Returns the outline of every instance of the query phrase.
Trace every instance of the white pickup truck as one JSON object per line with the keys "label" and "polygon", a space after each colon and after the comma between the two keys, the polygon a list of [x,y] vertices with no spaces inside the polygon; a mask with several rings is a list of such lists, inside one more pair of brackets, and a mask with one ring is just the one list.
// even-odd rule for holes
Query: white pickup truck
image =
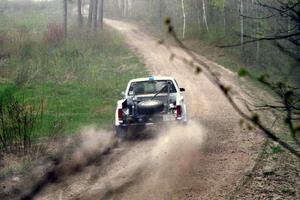
{"label": "white pickup truck", "polygon": [[126,137],[129,127],[138,128],[144,128],[149,125],[154,125],[162,123],[179,122],[187,123],[187,112],[184,97],[185,88],[179,88],[179,87],[175,79],[171,77],[152,77],[134,79],[129,82],[126,91],[121,93],[124,97],[124,99],[118,101],[115,113],[115,124],[117,137]]}

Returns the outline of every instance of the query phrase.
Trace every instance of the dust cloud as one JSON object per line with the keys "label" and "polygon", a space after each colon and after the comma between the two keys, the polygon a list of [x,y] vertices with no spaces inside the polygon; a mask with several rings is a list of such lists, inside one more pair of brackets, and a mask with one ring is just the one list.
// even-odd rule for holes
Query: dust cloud
{"label": "dust cloud", "polygon": [[[189,170],[193,167],[194,159],[197,159],[203,144],[206,138],[206,130],[198,123],[192,121],[185,125],[178,125],[169,127],[163,130],[161,130],[159,139],[151,152],[147,165],[149,170],[148,177],[143,187],[146,193],[141,194],[142,197],[146,196],[152,199],[161,198],[167,198],[159,195],[163,194],[169,194],[171,195],[178,185],[184,184],[185,177],[188,177]],[[160,194],[155,194],[156,191],[160,191]]]}
{"label": "dust cloud", "polygon": [[107,131],[102,130],[98,130],[94,127],[84,127],[81,132],[78,146],[74,152],[72,156],[72,159],[75,163],[80,164],[84,164],[88,162],[93,156],[101,154],[116,145],[117,141],[113,136],[113,134]]}
{"label": "dust cloud", "polygon": [[[84,128],[74,144],[75,146],[73,150],[69,155],[65,155],[60,163],[56,166],[46,175],[47,179],[37,184],[48,185],[53,185],[52,189],[46,190],[37,196],[43,199],[51,199],[60,195],[66,197],[74,195],[80,199],[112,199],[116,198],[129,199],[161,199],[165,196],[158,196],[164,194],[172,194],[172,191],[182,182],[189,171],[195,158],[199,155],[202,145],[205,141],[206,135],[206,130],[197,122],[191,121],[186,125],[175,125],[159,128],[159,130],[142,133],[132,133],[140,135],[151,135],[138,140],[132,139],[121,141],[114,137],[114,133],[90,127]],[[59,182],[64,182],[68,187],[68,191],[60,193],[54,192],[55,188],[60,186]],[[33,190],[29,197],[36,196],[40,191]],[[80,177],[81,182],[74,181],[76,177]],[[49,174],[57,176],[52,178]]]}
{"label": "dust cloud", "polygon": [[[88,193],[89,198],[88,199],[101,196],[101,199],[105,199],[116,198],[116,195],[120,195],[124,199],[158,198],[162,198],[159,196],[153,196],[171,192],[182,179],[192,166],[193,161],[200,152],[201,147],[205,140],[206,136],[206,131],[198,122],[191,121],[186,125],[175,125],[162,128],[155,133],[146,133],[149,134],[154,134],[155,138],[138,141],[136,145],[116,162],[109,166],[108,172],[97,181],[90,189]],[[126,196],[127,192],[130,196]]]}
{"label": "dust cloud", "polygon": [[191,121],[186,125],[177,125],[168,127],[160,131],[160,136],[155,147],[153,149],[151,153],[150,162],[157,166],[158,170],[157,170],[160,174],[164,174],[166,170],[178,170],[179,173],[186,171],[195,154],[197,154],[200,148],[206,137],[206,133],[204,129],[200,124],[193,121]]}
{"label": "dust cloud", "polygon": [[[52,199],[52,195],[56,195],[56,193],[44,191],[47,187],[51,185],[55,186],[57,184],[58,188],[60,183],[62,182],[67,184],[68,178],[75,175],[80,173],[84,173],[84,169],[94,164],[101,163],[102,161],[102,157],[110,152],[111,149],[118,145],[118,140],[116,140],[110,132],[102,130],[98,130],[94,127],[88,127],[83,129],[78,137],[74,137],[67,139],[65,145],[61,144],[60,149],[62,150],[58,154],[53,160],[53,165],[44,175],[41,179],[34,183],[30,191],[26,192],[26,194],[20,199],[32,199],[37,196],[41,199]],[[42,190],[44,192],[41,194]]]}

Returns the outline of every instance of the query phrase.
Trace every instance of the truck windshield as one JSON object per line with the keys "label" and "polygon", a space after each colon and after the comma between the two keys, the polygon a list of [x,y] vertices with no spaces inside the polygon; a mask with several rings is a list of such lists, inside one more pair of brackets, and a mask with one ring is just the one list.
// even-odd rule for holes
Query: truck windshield
{"label": "truck windshield", "polygon": [[169,87],[170,93],[175,93],[177,92],[175,87],[172,81],[168,80],[159,80],[157,81],[147,81],[135,82],[131,83],[128,93],[128,95],[140,95],[151,94],[155,94],[161,90],[163,90],[159,93],[168,93],[168,87],[164,87],[169,83]]}

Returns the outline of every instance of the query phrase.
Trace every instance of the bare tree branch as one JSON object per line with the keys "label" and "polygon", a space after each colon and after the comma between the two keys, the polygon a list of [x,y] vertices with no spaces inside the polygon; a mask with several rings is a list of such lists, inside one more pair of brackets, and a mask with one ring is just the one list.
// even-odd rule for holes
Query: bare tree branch
{"label": "bare tree branch", "polygon": [[[286,142],[281,139],[274,133],[263,125],[258,116],[257,113],[252,112],[248,114],[242,110],[234,100],[230,93],[230,87],[226,86],[222,83],[220,79],[210,68],[207,64],[199,59],[193,51],[183,44],[181,40],[180,40],[175,32],[170,19],[166,19],[166,24],[168,27],[168,31],[180,48],[181,48],[191,57],[193,62],[188,65],[192,67],[192,68],[196,68],[196,71],[203,71],[204,75],[214,84],[220,89],[228,101],[237,113],[244,119],[250,122],[256,126],[259,130],[261,130],[265,137],[277,143],[294,155],[299,159],[300,159],[300,152],[298,151]],[[198,69],[200,65],[203,68]],[[300,33],[296,34],[299,35]],[[196,63],[196,65],[194,64],[193,63]]]}
{"label": "bare tree branch", "polygon": [[[217,47],[221,48],[232,47],[241,46],[243,43],[243,45],[256,42],[259,41],[267,41],[282,40],[290,38],[296,36],[300,36],[300,32],[295,32],[295,33],[279,35],[269,36],[259,38],[255,38],[247,41],[245,41],[242,43],[238,43],[227,45],[217,45]],[[246,36],[252,38],[253,38],[253,37],[245,35]]]}

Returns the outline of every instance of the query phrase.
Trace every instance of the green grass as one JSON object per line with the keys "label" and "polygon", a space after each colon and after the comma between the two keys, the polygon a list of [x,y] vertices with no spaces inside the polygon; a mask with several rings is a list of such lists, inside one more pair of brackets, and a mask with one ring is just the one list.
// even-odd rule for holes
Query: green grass
{"label": "green grass", "polygon": [[[36,72],[35,78],[26,81],[15,93],[15,96],[22,99],[29,104],[39,104],[43,102],[45,110],[43,124],[39,134],[44,135],[48,134],[59,125],[64,130],[56,130],[65,133],[70,133],[85,125],[94,124],[101,126],[113,125],[113,116],[116,100],[120,97],[120,93],[125,87],[128,81],[132,78],[146,75],[143,66],[135,55],[126,48],[121,37],[117,34],[107,28],[107,30],[92,38],[96,42],[85,43],[89,41],[79,41],[84,38],[72,38],[57,47],[49,46],[45,47],[39,44],[33,47],[30,58],[23,60],[17,56],[10,59],[12,60],[11,67],[17,70],[25,66],[29,67],[29,76]],[[3,88],[11,85],[7,83],[0,85]],[[103,40],[102,37],[106,37],[106,41]],[[79,51],[79,54],[73,53]]]}
{"label": "green grass", "polygon": [[0,48],[1,54],[10,56],[7,58],[3,58],[0,63],[0,92],[2,96],[11,88],[17,88],[13,90],[13,96],[26,104],[38,107],[43,107],[43,119],[35,134],[36,138],[58,134],[64,135],[78,132],[81,127],[91,125],[95,125],[102,128],[109,128],[113,126],[114,114],[117,99],[121,98],[120,94],[125,88],[129,80],[136,77],[146,76],[146,72],[144,66],[139,60],[136,55],[127,48],[121,36],[113,30],[107,27],[102,31],[96,33],[86,30],[78,30],[72,27],[69,31],[69,36],[67,40],[61,40],[55,43],[44,41],[44,35],[47,33],[46,26],[37,34],[34,33],[35,27],[39,27],[43,24],[52,22],[52,18],[45,22],[42,14],[36,11],[28,14],[26,18],[24,12],[19,18],[16,14],[11,24],[8,20],[9,16],[0,19],[0,24],[6,26],[1,26],[0,32],[5,34],[5,37],[13,38],[15,34],[19,34],[20,30],[15,27],[30,27],[30,31],[22,35],[16,40],[5,40]]}

